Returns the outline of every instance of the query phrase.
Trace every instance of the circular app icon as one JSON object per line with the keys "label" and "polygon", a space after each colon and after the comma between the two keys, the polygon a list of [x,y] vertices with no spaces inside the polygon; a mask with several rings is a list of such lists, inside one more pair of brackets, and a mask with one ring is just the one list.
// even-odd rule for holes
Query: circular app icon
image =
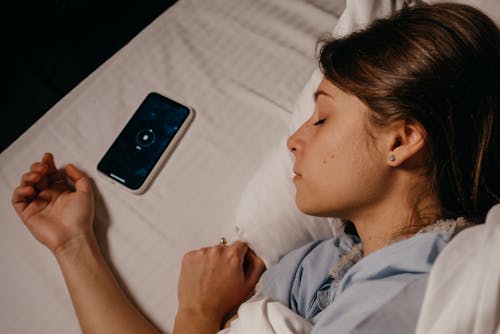
{"label": "circular app icon", "polygon": [[142,147],[147,147],[151,145],[155,142],[156,138],[156,136],[153,130],[151,129],[143,129],[138,132],[136,136],[136,143]]}

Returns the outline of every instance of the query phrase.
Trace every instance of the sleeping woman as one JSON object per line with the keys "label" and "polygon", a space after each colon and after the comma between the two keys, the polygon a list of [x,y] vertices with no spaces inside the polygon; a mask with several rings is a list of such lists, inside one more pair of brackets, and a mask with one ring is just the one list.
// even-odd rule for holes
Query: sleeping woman
{"label": "sleeping woman", "polygon": [[[466,227],[483,222],[488,209],[500,201],[500,31],[494,22],[481,12],[469,6],[454,4],[435,4],[403,9],[390,17],[373,22],[369,27],[342,38],[322,41],[319,59],[324,78],[315,93],[315,113],[288,139],[288,148],[295,157],[296,204],[301,211],[310,215],[342,218],[351,231],[332,239],[314,242],[290,253],[263,274],[264,263],[243,243],[222,244],[190,252],[184,256],[178,287],[179,304],[174,333],[216,333],[237,318],[236,309],[254,293],[257,280],[261,280],[260,294],[282,303],[312,324],[312,333],[411,332],[415,329],[429,272],[435,259],[451,238]],[[159,332],[127,298],[113,277],[100,251],[93,229],[93,190],[87,176],[71,163],[59,172],[50,153],[46,153],[22,178],[12,197],[13,206],[34,237],[52,251],[63,272],[83,333],[155,333]]]}

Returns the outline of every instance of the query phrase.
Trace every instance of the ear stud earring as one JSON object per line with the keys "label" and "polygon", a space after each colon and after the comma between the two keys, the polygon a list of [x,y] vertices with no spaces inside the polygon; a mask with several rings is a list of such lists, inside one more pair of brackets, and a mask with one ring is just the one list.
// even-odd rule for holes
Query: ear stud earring
{"label": "ear stud earring", "polygon": [[394,162],[396,160],[395,155],[391,154],[388,156],[388,160],[392,162]]}

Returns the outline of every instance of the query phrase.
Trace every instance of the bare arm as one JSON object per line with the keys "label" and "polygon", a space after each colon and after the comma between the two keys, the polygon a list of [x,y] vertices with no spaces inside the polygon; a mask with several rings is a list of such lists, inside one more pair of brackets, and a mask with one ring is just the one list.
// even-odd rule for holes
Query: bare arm
{"label": "bare arm", "polygon": [[57,171],[51,154],[45,154],[41,161],[32,165],[29,172],[23,175],[19,186],[15,189],[12,199],[12,203],[16,211],[35,238],[50,249],[55,256],[65,279],[83,333],[104,334],[121,333],[160,333],[157,329],[133,306],[115,280],[104,259],[97,243],[93,229],[93,190],[87,176],[72,165],[66,166],[65,173],[75,184],[75,190],[71,189],[65,181],[63,173]]}
{"label": "bare arm", "polygon": [[70,294],[83,333],[160,333],[157,329],[134,307],[115,280],[102,255],[96,240],[92,234],[67,246],[55,254]]}

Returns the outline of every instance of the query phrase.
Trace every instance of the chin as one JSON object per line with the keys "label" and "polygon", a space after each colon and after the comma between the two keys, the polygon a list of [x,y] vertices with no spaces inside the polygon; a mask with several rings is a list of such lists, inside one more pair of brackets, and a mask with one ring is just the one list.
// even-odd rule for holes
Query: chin
{"label": "chin", "polygon": [[349,220],[350,210],[346,210],[346,208],[339,205],[336,206],[332,205],[334,203],[329,203],[326,205],[318,205],[321,203],[315,202],[310,202],[296,195],[295,199],[295,203],[299,211],[305,214],[310,216],[323,217],[332,217]]}
{"label": "chin", "polygon": [[310,216],[323,217],[335,217],[337,216],[331,214],[333,213],[329,210],[325,210],[309,203],[305,203],[301,201],[296,198],[295,202],[298,209],[303,213]]}

